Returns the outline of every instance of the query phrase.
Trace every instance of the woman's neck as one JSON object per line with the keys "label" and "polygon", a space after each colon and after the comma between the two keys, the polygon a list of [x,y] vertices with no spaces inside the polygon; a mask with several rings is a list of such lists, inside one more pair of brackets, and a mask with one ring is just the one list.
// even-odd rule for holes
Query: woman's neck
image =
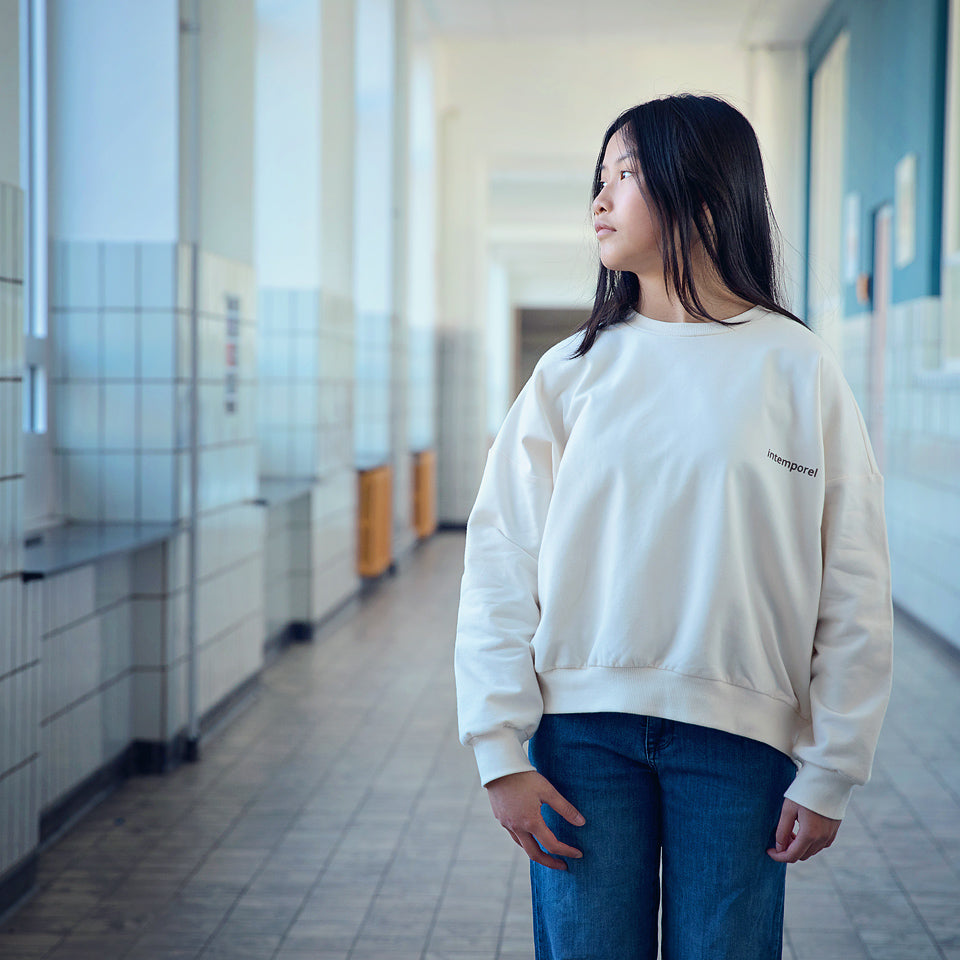
{"label": "woman's neck", "polygon": [[[668,294],[661,275],[658,283],[651,278],[640,278],[641,292],[640,302],[636,306],[637,312],[653,319],[668,322],[703,322],[702,319],[687,313],[675,292]],[[707,288],[698,284],[699,297],[707,312],[717,319],[725,320],[738,315],[753,307],[755,304],[738,297],[726,288]]]}

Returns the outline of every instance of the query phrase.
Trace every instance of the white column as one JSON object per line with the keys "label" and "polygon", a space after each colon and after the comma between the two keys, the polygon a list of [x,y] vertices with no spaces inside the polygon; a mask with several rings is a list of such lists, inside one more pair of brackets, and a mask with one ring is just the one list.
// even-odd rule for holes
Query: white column
{"label": "white column", "polygon": [[23,218],[24,206],[20,172],[20,108],[21,98],[20,22],[17,0],[0,0],[0,702],[3,748],[0,752],[0,913],[18,891],[17,887],[32,882],[34,867],[31,856],[38,840],[39,802],[40,651],[39,632],[25,614],[26,591],[20,578],[23,568],[22,526],[23,480],[21,401],[23,386],[23,293],[24,289]]}
{"label": "white column", "polygon": [[354,183],[358,173],[355,146],[355,0],[321,0],[320,55],[320,317],[320,486],[312,501],[313,564],[312,600],[314,617],[320,617],[356,591],[357,482],[354,455],[355,327],[353,240],[357,226],[354,205]]}
{"label": "white column", "polygon": [[757,47],[750,50],[749,62],[752,108],[750,117],[760,142],[769,194],[781,235],[785,288],[789,308],[803,317],[804,241],[806,210],[806,176],[805,165],[807,80],[805,47],[766,48]]}
{"label": "white column", "polygon": [[408,208],[406,240],[408,278],[406,304],[409,327],[409,345],[408,446],[415,451],[436,446],[435,392],[436,260],[437,255],[436,234],[436,176],[437,172],[435,124],[434,75],[429,49],[424,46],[413,50],[410,71],[409,117],[410,123],[408,182]]}
{"label": "white column", "polygon": [[320,80],[321,60],[319,0],[257,0],[256,142],[255,155],[256,264],[259,308],[258,341],[258,427],[261,477],[310,479],[320,472],[319,448],[320,278]]}
{"label": "white column", "polygon": [[364,468],[387,463],[391,456],[390,400],[392,325],[394,305],[394,220],[395,184],[393,169],[395,149],[395,117],[394,83],[396,56],[396,29],[394,0],[359,0],[357,5],[355,91],[356,104],[355,167],[354,295],[356,307],[356,397],[355,454],[358,467]]}

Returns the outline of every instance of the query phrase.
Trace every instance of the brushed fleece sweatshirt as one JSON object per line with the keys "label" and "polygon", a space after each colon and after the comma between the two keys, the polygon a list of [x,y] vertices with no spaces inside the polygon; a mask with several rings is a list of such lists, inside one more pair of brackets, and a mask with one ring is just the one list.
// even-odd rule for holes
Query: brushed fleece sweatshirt
{"label": "brushed fleece sweatshirt", "polygon": [[489,452],[467,528],[454,656],[461,741],[473,747],[482,782],[532,768],[523,746],[546,713],[612,711],[645,714],[712,727],[765,742],[793,757],[800,770],[785,796],[827,817],[842,818],[852,788],[867,781],[890,690],[893,618],[882,481],[861,412],[833,353],[813,331],[791,319],[756,306],[734,318],[733,328],[716,322],[664,322],[631,311],[626,322],[602,330],[586,356],[569,360],[582,334],[571,335],[545,352],[506,415]]}

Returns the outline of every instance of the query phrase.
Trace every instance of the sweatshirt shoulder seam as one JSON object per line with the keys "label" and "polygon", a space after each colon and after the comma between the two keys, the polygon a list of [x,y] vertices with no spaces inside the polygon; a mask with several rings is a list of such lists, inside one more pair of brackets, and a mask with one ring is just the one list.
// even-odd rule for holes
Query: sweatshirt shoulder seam
{"label": "sweatshirt shoulder seam", "polygon": [[523,546],[505,534],[499,527],[493,526],[493,528],[502,538],[504,540],[519,550],[530,559],[539,562],[537,555],[533,553]]}
{"label": "sweatshirt shoulder seam", "polygon": [[884,476],[880,473],[867,473],[869,474],[851,475],[845,475],[833,478],[829,480],[825,481],[825,486],[829,486],[838,482],[845,481],[869,481],[882,480]]}

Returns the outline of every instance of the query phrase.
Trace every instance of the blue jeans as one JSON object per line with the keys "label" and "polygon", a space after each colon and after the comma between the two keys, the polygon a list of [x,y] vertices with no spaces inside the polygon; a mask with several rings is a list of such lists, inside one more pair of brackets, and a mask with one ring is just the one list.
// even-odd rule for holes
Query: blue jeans
{"label": "blue jeans", "polygon": [[781,956],[786,865],[772,860],[765,851],[773,846],[784,794],[797,772],[790,757],[761,742],[706,727],[653,717],[616,713],[545,714],[528,748],[532,764],[587,818],[585,826],[573,827],[544,804],[543,817],[559,839],[583,851],[582,859],[566,858],[567,872],[530,862],[537,960],[655,960],[658,956],[658,909],[662,910],[662,960],[778,960]]}

